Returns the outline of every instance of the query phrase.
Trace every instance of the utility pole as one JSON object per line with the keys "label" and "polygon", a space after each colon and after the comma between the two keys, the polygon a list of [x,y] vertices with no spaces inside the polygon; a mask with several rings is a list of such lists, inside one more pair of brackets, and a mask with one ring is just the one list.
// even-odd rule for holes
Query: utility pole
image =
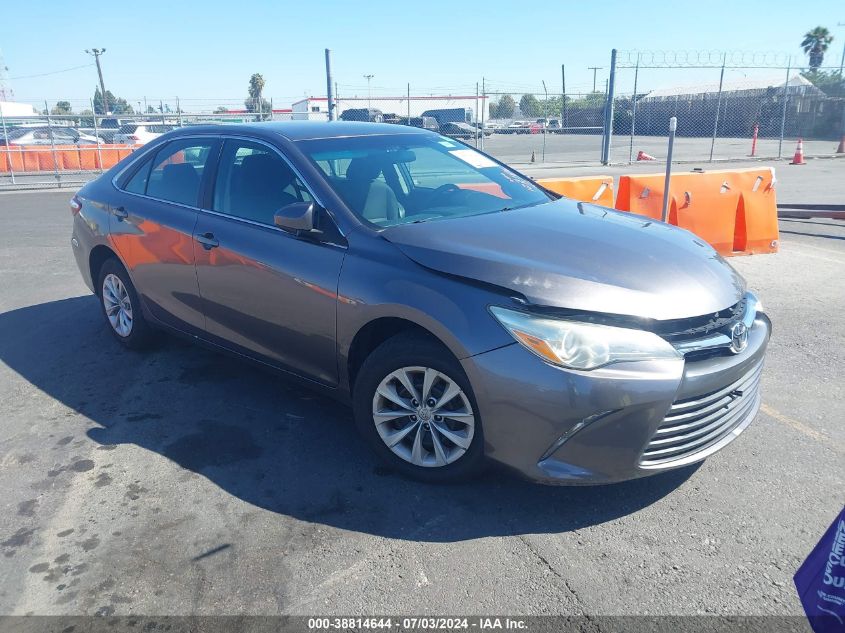
{"label": "utility pole", "polygon": [[368,85],[368,121],[370,116],[371,102],[371,79],[375,76],[372,74],[367,74],[363,76],[367,79]]}
{"label": "utility pole", "polygon": [[325,61],[327,86],[328,118],[329,121],[333,121],[337,119],[336,110],[335,97],[333,93],[333,84],[331,60],[331,51],[327,47],[325,50]]}
{"label": "utility pole", "polygon": [[[840,83],[843,79],[843,67],[845,67],[845,43],[843,43],[843,50],[841,58],[839,70]],[[845,23],[841,22],[837,22],[837,26],[842,27],[840,26],[845,26]]]}
{"label": "utility pole", "polygon": [[592,70],[594,75],[593,80],[593,87],[592,92],[596,92],[596,80],[597,70],[603,69],[603,67],[588,67],[588,70]]}
{"label": "utility pole", "polygon": [[109,106],[105,88],[102,70],[100,60],[100,56],[106,52],[105,48],[94,48],[90,49],[85,49],[85,52],[94,57],[98,73],[100,86],[103,102],[104,114],[109,113]]}

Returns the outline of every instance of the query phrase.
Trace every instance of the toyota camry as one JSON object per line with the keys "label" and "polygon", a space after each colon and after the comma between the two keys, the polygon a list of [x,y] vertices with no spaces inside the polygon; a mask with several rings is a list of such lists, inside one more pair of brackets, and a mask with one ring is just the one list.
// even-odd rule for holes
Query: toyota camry
{"label": "toyota camry", "polygon": [[351,405],[355,424],[374,451],[397,471],[429,482],[446,482],[468,477],[493,460],[535,480],[550,483],[606,483],[655,473],[701,461],[732,442],[752,421],[760,404],[759,383],[771,326],[761,304],[738,273],[709,246],[691,233],[647,218],[561,198],[494,159],[462,143],[424,129],[367,122],[288,122],[184,127],[155,139],[78,192],[71,202],[74,221],[71,242],[82,277],[98,298],[109,331],[125,348],[143,349],[157,330],[168,330],[292,376]]}

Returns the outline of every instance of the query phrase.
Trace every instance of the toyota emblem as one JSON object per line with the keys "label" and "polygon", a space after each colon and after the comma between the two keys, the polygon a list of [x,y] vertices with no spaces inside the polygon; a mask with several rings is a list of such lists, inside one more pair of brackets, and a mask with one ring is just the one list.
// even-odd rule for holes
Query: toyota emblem
{"label": "toyota emblem", "polygon": [[731,328],[731,342],[730,349],[735,354],[739,354],[747,347],[748,341],[748,327],[742,322],[738,322]]}

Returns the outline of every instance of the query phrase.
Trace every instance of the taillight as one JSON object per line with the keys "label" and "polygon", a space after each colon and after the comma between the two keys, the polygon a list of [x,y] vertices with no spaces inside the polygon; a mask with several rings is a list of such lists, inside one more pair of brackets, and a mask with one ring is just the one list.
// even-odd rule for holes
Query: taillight
{"label": "taillight", "polygon": [[74,216],[80,212],[82,208],[82,204],[80,199],[75,195],[70,201],[70,205],[71,211]]}

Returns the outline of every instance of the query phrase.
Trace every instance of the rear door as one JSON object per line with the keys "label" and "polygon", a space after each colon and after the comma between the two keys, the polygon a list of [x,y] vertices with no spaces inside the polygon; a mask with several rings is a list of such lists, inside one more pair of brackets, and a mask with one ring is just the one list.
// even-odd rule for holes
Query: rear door
{"label": "rear door", "polygon": [[202,334],[205,326],[194,265],[194,250],[193,231],[197,221],[201,186],[206,169],[219,145],[219,141],[209,138],[177,139],[165,145],[142,162],[121,185],[124,192],[120,206],[113,207],[110,228],[114,245],[126,266],[145,304],[157,319],[170,326],[192,334]]}
{"label": "rear door", "polygon": [[212,341],[285,369],[329,385],[337,384],[336,327],[337,284],[345,252],[341,237],[330,218],[323,216],[323,239],[301,239],[274,226],[273,213],[289,203],[315,200],[288,162],[274,147],[249,140],[226,139],[221,152],[213,189],[207,200],[207,211],[201,212],[194,232],[197,276],[206,316],[207,337]]}

